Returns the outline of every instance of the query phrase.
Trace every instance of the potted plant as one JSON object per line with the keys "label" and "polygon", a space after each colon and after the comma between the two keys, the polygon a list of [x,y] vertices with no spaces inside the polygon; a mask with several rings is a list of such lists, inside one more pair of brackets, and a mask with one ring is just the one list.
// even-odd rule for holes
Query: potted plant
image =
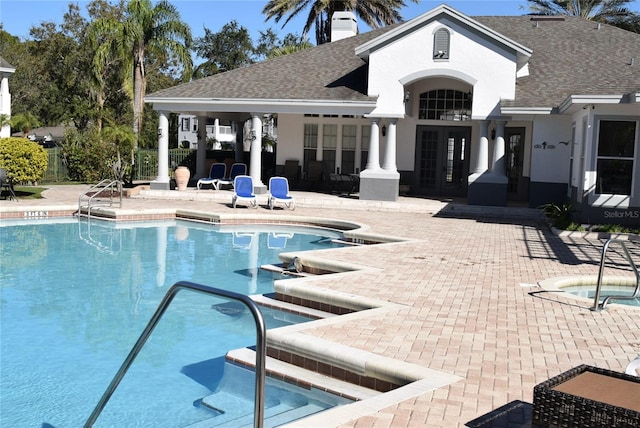
{"label": "potted plant", "polygon": [[273,152],[275,146],[277,142],[276,139],[271,136],[267,134],[264,134],[262,138],[262,142],[263,150],[267,152]]}

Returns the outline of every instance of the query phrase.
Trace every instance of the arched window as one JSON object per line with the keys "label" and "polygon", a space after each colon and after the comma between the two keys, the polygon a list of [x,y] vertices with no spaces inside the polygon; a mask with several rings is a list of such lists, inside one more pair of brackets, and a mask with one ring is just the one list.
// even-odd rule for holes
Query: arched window
{"label": "arched window", "polygon": [[448,30],[443,28],[437,30],[434,34],[434,40],[433,59],[449,59],[450,39],[450,34]]}
{"label": "arched window", "polygon": [[466,92],[450,89],[438,89],[423,93],[421,93],[419,103],[419,119],[443,120],[460,121],[470,120],[471,116],[472,102],[471,92]]}

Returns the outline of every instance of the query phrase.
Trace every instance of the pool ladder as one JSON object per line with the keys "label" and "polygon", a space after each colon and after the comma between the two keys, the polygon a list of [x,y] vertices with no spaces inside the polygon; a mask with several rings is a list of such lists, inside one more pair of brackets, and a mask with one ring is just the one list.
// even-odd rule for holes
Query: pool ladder
{"label": "pool ladder", "polygon": [[[85,192],[79,196],[77,216],[79,217],[84,214],[82,212],[83,202],[86,202],[86,213],[87,217],[91,217],[91,207],[97,205],[104,205],[122,207],[122,183],[118,180],[104,179],[90,188]],[[117,198],[114,202],[115,196]]]}
{"label": "pool ladder", "polygon": [[[603,247],[602,252],[596,288],[593,307],[589,308],[593,311],[599,311],[606,308],[605,307],[611,300],[631,300],[640,296],[640,274],[636,265],[633,260],[625,242],[625,240],[610,238],[605,243]],[[605,297],[601,303],[599,302],[607,251],[612,243],[620,244],[626,258],[635,274],[636,282],[636,286],[632,295],[621,295],[617,296],[613,295]]]}
{"label": "pool ladder", "polygon": [[247,306],[254,318],[256,327],[256,356],[255,369],[256,377],[255,384],[254,427],[262,428],[264,423],[265,381],[266,359],[266,325],[263,317],[256,303],[247,296],[237,293],[189,282],[181,281],[173,285],[167,292],[138,339],[91,414],[83,427],[91,428],[97,419],[128,370],[143,347],[178,292],[184,289],[190,291],[222,297],[240,302]]}

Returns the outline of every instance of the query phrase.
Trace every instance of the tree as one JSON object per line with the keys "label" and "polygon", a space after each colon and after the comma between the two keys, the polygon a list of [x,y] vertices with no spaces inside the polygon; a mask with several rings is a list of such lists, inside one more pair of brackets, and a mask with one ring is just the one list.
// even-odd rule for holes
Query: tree
{"label": "tree", "polygon": [[247,29],[233,20],[223,26],[219,32],[215,33],[205,27],[205,36],[195,39],[194,46],[197,56],[206,59],[194,71],[194,79],[205,77],[233,69],[250,65],[263,59],[278,56],[275,52],[284,53],[285,48],[291,51],[297,50],[289,45],[296,45],[300,49],[313,46],[301,36],[289,33],[281,41],[273,30],[260,31],[260,36],[258,42],[254,44]]}
{"label": "tree", "polygon": [[179,13],[173,4],[166,0],[160,0],[154,7],[150,0],[131,0],[127,6],[127,17],[124,23],[123,34],[125,42],[125,48],[129,48],[132,55],[132,63],[134,88],[133,93],[133,129],[135,137],[134,150],[138,145],[138,138],[142,124],[142,116],[144,108],[144,98],[147,84],[145,66],[145,58],[148,50],[153,51],[157,54],[166,54],[177,57],[183,67],[183,77],[186,81],[190,77],[192,70],[192,61],[189,50],[192,42],[190,27],[180,19]]}
{"label": "tree", "polygon": [[120,33],[118,26],[105,25],[105,21],[124,21],[124,0],[120,0],[118,5],[114,6],[101,0],[94,0],[88,7],[90,16],[97,17],[89,26],[88,35],[88,43],[93,56],[91,61],[90,86],[92,95],[96,103],[96,125],[98,129],[102,129],[102,123],[106,116],[105,105],[109,96],[109,88],[116,86],[123,86],[126,79],[126,74],[122,63],[125,56],[119,39]]}
{"label": "tree", "polygon": [[585,19],[612,25],[636,32],[640,32],[640,14],[632,11],[625,6],[634,0],[528,0],[530,10],[532,15],[553,15],[576,16],[581,17]]}
{"label": "tree", "polygon": [[275,47],[266,55],[270,58],[277,57],[287,55],[293,53],[313,47],[313,45],[307,40],[301,37],[296,37],[290,34],[284,38],[281,46]]}
{"label": "tree", "polygon": [[131,153],[131,148],[135,140],[135,136],[131,128],[123,125],[111,125],[104,128],[101,135],[103,140],[115,147],[115,159],[112,160],[110,164],[114,174],[114,178],[122,183],[126,175],[131,164],[127,162],[123,163],[122,158],[122,154]]}
{"label": "tree", "polygon": [[[353,11],[359,19],[374,29],[379,27],[396,23],[402,20],[399,10],[405,6],[404,0],[334,0],[330,1],[324,0],[269,0],[262,12],[267,16],[267,20],[274,18],[277,23],[286,16],[283,27],[293,18],[308,8],[310,9],[303,31],[302,37],[306,37],[314,24],[316,29],[316,41],[318,45],[330,42],[331,26],[331,19],[334,12],[339,11]],[[418,4],[420,0],[410,0]]]}
{"label": "tree", "polygon": [[11,117],[9,121],[12,127],[19,130],[19,132],[22,132],[24,137],[26,137],[30,130],[36,127],[40,126],[40,122],[32,113],[27,112],[25,113],[19,113]]}
{"label": "tree", "polygon": [[196,39],[194,43],[194,49],[199,57],[204,58],[206,61],[197,67],[195,74],[198,77],[204,77],[237,68],[249,65],[255,62],[253,58],[255,50],[248,30],[233,20],[223,26],[220,32],[214,33],[205,27],[205,36]]}
{"label": "tree", "polygon": [[133,130],[135,137],[134,150],[138,147],[139,137],[142,126],[144,106],[144,95],[146,94],[147,80],[146,61],[151,54],[168,58],[168,61],[175,60],[181,64],[182,78],[186,80],[190,77],[192,70],[192,63],[190,52],[192,38],[190,29],[187,24],[182,21],[176,7],[166,0],[161,0],[154,5],[150,0],[130,0],[126,6],[126,12],[122,22],[115,19],[104,19],[95,23],[96,35],[111,40],[113,34],[117,34],[116,40],[120,44],[113,49],[121,55],[124,68],[129,74],[125,79],[125,87],[129,88],[132,100],[133,122]]}
{"label": "tree", "polygon": [[38,144],[25,138],[19,138],[10,137],[6,138],[0,138],[0,167],[7,169],[7,176],[14,182],[35,182],[39,180],[43,177],[48,165],[48,155],[45,149]]}

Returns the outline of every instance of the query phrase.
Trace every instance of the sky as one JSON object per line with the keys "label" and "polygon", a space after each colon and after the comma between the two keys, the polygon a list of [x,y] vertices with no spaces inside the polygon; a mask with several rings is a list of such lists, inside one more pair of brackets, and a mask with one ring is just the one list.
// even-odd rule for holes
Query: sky
{"label": "sky", "polygon": [[[260,32],[272,28],[281,38],[288,33],[301,34],[308,11],[291,21],[283,28],[283,21],[276,23],[273,19],[266,22],[262,10],[267,1],[263,0],[172,0],[182,18],[190,27],[194,37],[203,37],[205,27],[216,33],[227,23],[234,20],[249,30],[253,41],[257,41]],[[60,24],[68,8],[69,0],[0,0],[0,21],[7,32],[22,39],[28,38],[30,28],[46,21]],[[523,15],[529,12],[526,0],[457,0],[439,1],[421,0],[418,5],[410,0],[405,0],[406,7],[400,11],[404,20],[412,19],[443,3],[445,3],[469,16],[491,15]],[[633,11],[640,12],[640,0],[635,0],[627,6]],[[86,10],[87,0],[76,0],[82,11]],[[359,22],[360,33],[370,29]],[[310,41],[315,42],[315,34],[309,34]]]}

